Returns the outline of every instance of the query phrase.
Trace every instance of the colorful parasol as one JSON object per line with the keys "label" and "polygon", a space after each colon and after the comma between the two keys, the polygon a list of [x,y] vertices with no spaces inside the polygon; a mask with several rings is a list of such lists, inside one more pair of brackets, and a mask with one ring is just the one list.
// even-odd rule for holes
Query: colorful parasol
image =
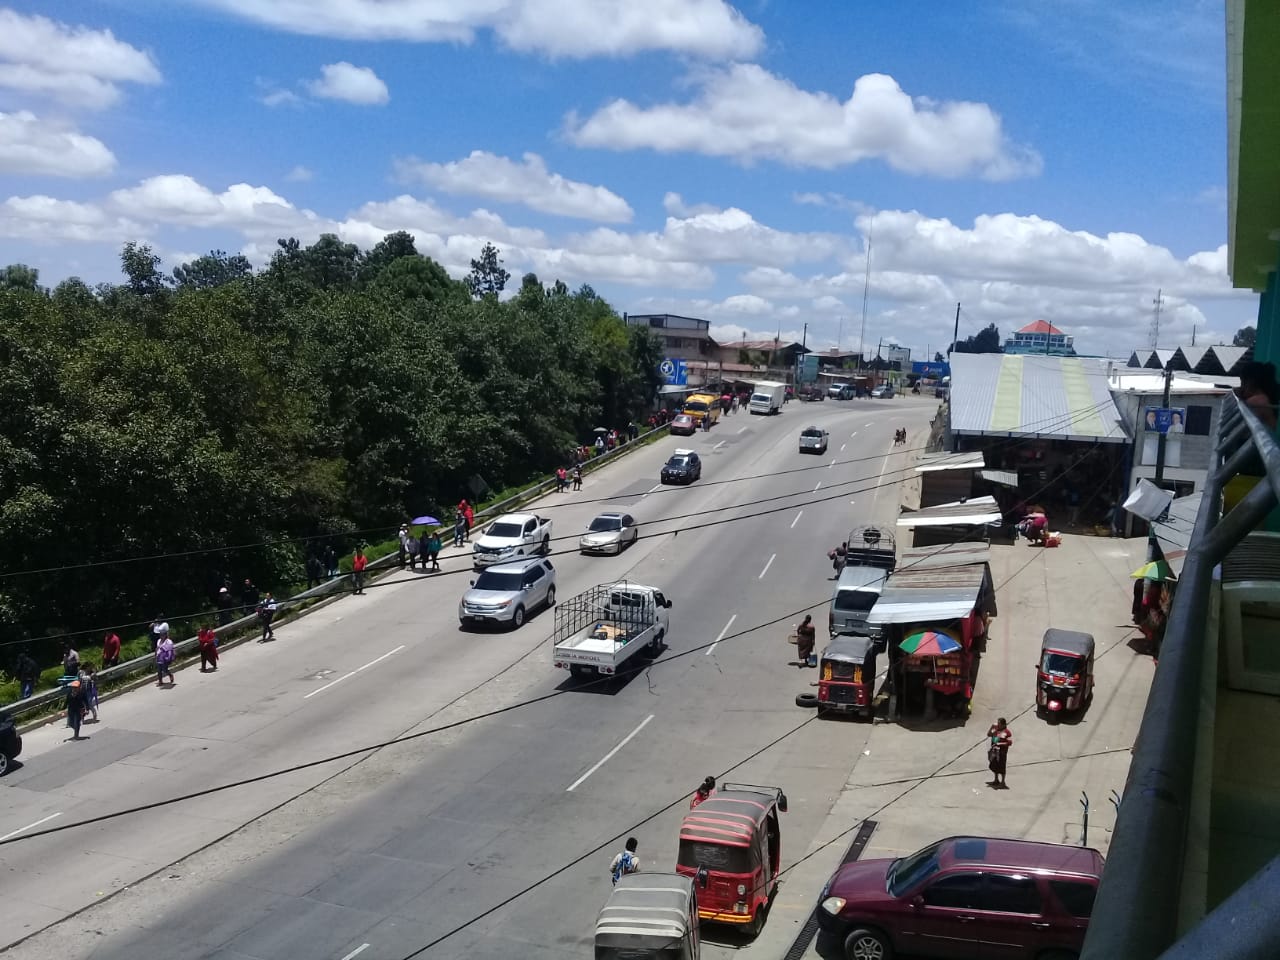
{"label": "colorful parasol", "polygon": [[920,656],[935,656],[949,654],[961,649],[961,644],[951,636],[934,630],[923,630],[908,635],[900,644],[900,648],[909,655]]}
{"label": "colorful parasol", "polygon": [[1159,582],[1175,580],[1176,578],[1168,562],[1164,560],[1158,560],[1145,563],[1131,574],[1132,579],[1144,579]]}

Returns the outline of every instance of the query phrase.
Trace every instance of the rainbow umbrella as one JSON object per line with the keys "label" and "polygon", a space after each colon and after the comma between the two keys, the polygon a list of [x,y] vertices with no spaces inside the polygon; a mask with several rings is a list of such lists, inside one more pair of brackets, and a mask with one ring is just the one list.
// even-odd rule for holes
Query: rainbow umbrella
{"label": "rainbow umbrella", "polygon": [[900,644],[900,648],[909,655],[920,656],[936,656],[952,653],[961,649],[961,644],[952,637],[944,633],[932,630],[925,630],[909,634]]}

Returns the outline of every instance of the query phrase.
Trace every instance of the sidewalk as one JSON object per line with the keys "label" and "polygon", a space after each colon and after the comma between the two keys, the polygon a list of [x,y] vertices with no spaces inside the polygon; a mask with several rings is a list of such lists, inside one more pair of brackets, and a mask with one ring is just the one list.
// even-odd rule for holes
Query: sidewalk
{"label": "sidewalk", "polygon": [[[751,957],[783,956],[814,906],[824,883],[844,856],[863,818],[877,821],[861,859],[904,856],[940,838],[958,834],[1003,836],[1080,844],[1082,832],[1081,792],[1090,800],[1088,844],[1106,854],[1116,815],[1108,794],[1122,791],[1154,668],[1151,657],[1136,654],[1127,642],[1137,632],[1129,626],[1130,574],[1145,558],[1146,541],[1067,536],[1058,549],[1033,548],[1024,543],[991,546],[991,568],[999,609],[979,671],[969,720],[964,723],[940,720],[929,724],[851,723],[849,744],[856,749],[847,782],[810,849],[787,860],[811,857],[786,875],[764,933],[745,953]],[[1094,701],[1078,722],[1049,723],[1034,716],[1035,669],[1043,631],[1051,626],[1090,632],[1098,642]],[[1006,717],[1014,737],[1008,768],[1008,790],[988,788],[985,731],[998,716]],[[811,942],[804,957],[818,957]]]}

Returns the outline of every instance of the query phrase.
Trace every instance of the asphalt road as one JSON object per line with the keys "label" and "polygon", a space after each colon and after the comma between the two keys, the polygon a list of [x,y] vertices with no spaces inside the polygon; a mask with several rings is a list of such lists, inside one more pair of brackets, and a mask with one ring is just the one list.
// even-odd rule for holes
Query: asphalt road
{"label": "asphalt road", "polygon": [[[783,823],[784,862],[807,848],[846,782],[853,759],[844,724],[815,724],[793,701],[812,676],[787,663],[795,650],[783,638],[806,610],[824,627],[830,568],[825,553],[856,524],[896,517],[899,487],[868,488],[904,477],[911,455],[891,447],[894,428],[909,427],[908,451],[923,444],[935,401],[899,398],[789,405],[776,417],[729,416],[706,434],[662,440],[589,477],[580,493],[548,496],[536,509],[555,518],[556,550],[572,550],[590,518],[603,509],[624,508],[642,523],[642,540],[620,557],[554,556],[560,598],[621,576],[661,586],[674,601],[667,653],[632,679],[582,687],[550,665],[551,612],[537,614],[518,632],[461,632],[455,610],[470,568],[461,557],[436,576],[406,574],[279,630],[277,642],[230,650],[217,674],[181,671],[175,690],[142,689],[107,703],[87,742],[62,743],[66,730],[54,725],[28,735],[23,767],[5,778],[0,835],[60,824],[245,778],[554,693],[551,699],[373,753],[96,825],[0,847],[7,893],[0,903],[0,933],[15,957],[403,958],[674,802],[675,807],[636,829],[644,869],[671,869],[683,801],[705,774],[785,787],[792,806]],[[587,956],[595,914],[608,893],[607,865],[621,839],[427,951],[431,957]],[[658,467],[676,446],[694,447],[705,457],[703,480],[687,488],[658,488]],[[798,431],[812,422],[831,431],[831,447],[823,457],[797,453]]]}

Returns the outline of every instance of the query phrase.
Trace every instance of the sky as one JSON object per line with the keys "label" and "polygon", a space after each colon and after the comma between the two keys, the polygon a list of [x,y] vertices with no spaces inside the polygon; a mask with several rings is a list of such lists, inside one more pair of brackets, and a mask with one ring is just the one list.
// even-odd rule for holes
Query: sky
{"label": "sky", "polygon": [[1161,295],[1159,347],[1225,342],[1256,317],[1257,295],[1233,290],[1226,272],[1225,16],[1222,3],[1202,0],[977,0],[959,5],[927,0],[739,0],[218,0],[83,0],[0,5],[0,259],[38,267],[42,283],[119,281],[119,249],[129,240],[150,243],[169,269],[213,249],[241,252],[262,266],[284,236],[311,242],[327,231],[367,249],[392,230],[411,231],[419,249],[462,278],[486,241],[494,242],[512,274],[593,287],[623,313],[670,312],[707,319],[720,340],[780,336],[820,348],[901,343],[922,359],[949,344],[958,311],[961,338],[995,322],[1003,334],[1045,318],[1075,337],[1079,352],[1119,356],[1150,347],[1156,296]]}

